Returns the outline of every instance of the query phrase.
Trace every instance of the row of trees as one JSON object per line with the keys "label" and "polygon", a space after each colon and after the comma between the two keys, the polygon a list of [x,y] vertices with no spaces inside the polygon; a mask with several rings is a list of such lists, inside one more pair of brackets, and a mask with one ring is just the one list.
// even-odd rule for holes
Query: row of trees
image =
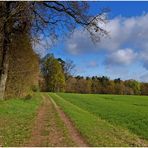
{"label": "row of trees", "polygon": [[119,94],[134,95],[132,94],[139,95],[148,95],[148,83],[142,83],[135,80],[126,80],[124,81],[119,78],[114,80],[110,80],[109,78],[105,76],[99,77],[95,76],[91,77],[85,77],[78,76],[74,77],[70,77],[67,82],[66,88],[66,92],[90,93],[108,94]]}
{"label": "row of trees", "polygon": [[71,72],[75,65],[71,62],[66,62],[61,59],[57,59],[53,57],[55,56],[49,54],[44,58],[43,59],[41,63],[41,66],[43,77],[42,81],[40,81],[40,84],[42,91],[46,91],[63,92],[82,93],[91,93],[110,94],[121,94],[134,95],[132,94],[139,95],[148,95],[148,83],[141,83],[135,80],[126,80],[124,81],[119,78],[114,80],[110,80],[108,77],[104,76],[100,77],[96,76],[91,77],[73,76],[72,76]]}
{"label": "row of trees", "polygon": [[[31,80],[34,76],[37,82],[36,74],[38,67],[36,56],[32,49],[32,43],[40,42],[40,37],[47,38],[51,41],[47,41],[53,43],[56,39],[60,36],[66,35],[71,32],[79,25],[85,29],[93,40],[99,40],[102,35],[106,35],[108,33],[102,27],[102,23],[106,23],[106,19],[104,11],[98,11],[98,15],[91,15],[88,13],[89,5],[87,2],[67,1],[51,1],[47,2],[43,1],[42,2],[32,1],[28,1],[24,2],[20,1],[1,1],[0,4],[0,99],[3,99],[7,97],[7,94],[12,97],[23,96],[26,94],[30,87]],[[31,64],[30,60],[35,61]],[[22,46],[20,45],[22,42]]]}
{"label": "row of trees", "polygon": [[9,55],[9,68],[8,75],[5,92],[5,97],[7,98],[18,97],[22,97],[27,95],[32,92],[32,87],[38,85],[39,66],[39,58],[37,54],[35,53],[33,49],[29,38],[27,34],[22,34],[16,35],[15,38],[16,39],[11,46],[11,49]]}

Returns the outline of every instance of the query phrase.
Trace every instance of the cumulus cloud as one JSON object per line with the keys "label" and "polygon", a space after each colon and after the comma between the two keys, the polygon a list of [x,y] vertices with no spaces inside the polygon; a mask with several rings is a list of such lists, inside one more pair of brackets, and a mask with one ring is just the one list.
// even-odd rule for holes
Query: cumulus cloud
{"label": "cumulus cloud", "polygon": [[137,55],[137,53],[134,53],[132,49],[126,48],[128,49],[122,49],[118,50],[115,52],[114,52],[107,56],[106,61],[105,59],[105,64],[110,65],[128,65],[132,63],[135,59]]}
{"label": "cumulus cloud", "polygon": [[43,41],[43,44],[39,43],[36,43],[33,47],[34,51],[39,55],[42,57],[44,57],[48,52],[47,48],[48,50],[48,48],[44,46],[46,46]]}
{"label": "cumulus cloud", "polygon": [[121,17],[117,17],[109,21],[104,27],[109,33],[109,36],[107,37],[102,38],[101,42],[100,42],[95,45],[92,42],[87,32],[80,30],[76,30],[73,35],[73,36],[68,39],[66,43],[66,50],[71,54],[77,55],[78,54],[85,54],[98,52],[102,50],[106,51],[107,55],[107,59],[105,61],[106,64],[109,64],[110,62],[115,65],[120,64],[130,64],[135,58],[138,53],[140,55],[136,57],[138,58],[137,59],[143,62],[143,66],[147,69],[148,69],[148,21],[148,14],[144,14],[140,16],[136,16],[128,18]]}
{"label": "cumulus cloud", "polygon": [[52,38],[54,37],[50,36],[47,37],[43,35],[41,35],[37,38],[33,40],[35,40],[33,43],[33,47],[34,51],[42,57],[43,57],[47,54],[49,53],[49,48],[50,50],[53,46],[55,42],[56,44],[56,41]]}
{"label": "cumulus cloud", "polygon": [[94,51],[96,49],[94,45],[89,37],[88,33],[86,31],[80,30],[76,30],[73,34],[71,38],[69,38],[66,42],[66,49],[69,53],[74,55],[86,53],[90,52],[92,50]]}

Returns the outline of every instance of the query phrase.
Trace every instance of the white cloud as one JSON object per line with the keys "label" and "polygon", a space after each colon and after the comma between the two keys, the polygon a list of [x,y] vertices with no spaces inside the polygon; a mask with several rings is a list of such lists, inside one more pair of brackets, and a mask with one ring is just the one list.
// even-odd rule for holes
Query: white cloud
{"label": "white cloud", "polygon": [[114,19],[109,21],[110,22],[106,25],[105,29],[109,32],[109,36],[105,38],[102,39],[100,43],[98,43],[98,49],[102,49],[110,51],[113,51],[121,48],[121,46],[125,41],[127,37],[127,35],[123,35],[123,29],[122,25],[123,26],[121,22],[122,22],[122,18],[120,17],[118,17]]}
{"label": "white cloud", "polygon": [[34,51],[39,55],[42,57],[44,57],[48,52],[47,48],[45,48],[42,44],[38,43],[36,43],[33,47]]}
{"label": "white cloud", "polygon": [[[110,38],[106,39],[103,39],[101,43],[101,47],[107,50],[115,50],[120,49],[126,46],[132,46],[129,48],[134,48],[138,50],[144,49],[148,49],[148,35],[147,37],[148,31],[148,14],[145,14],[145,15],[134,17],[129,18],[117,17],[111,20],[110,21],[106,26],[106,28],[110,33]],[[98,47],[100,47],[99,45]]]}
{"label": "white cloud", "polygon": [[47,54],[49,53],[49,48],[50,50],[53,46],[55,42],[52,38],[53,37],[46,37],[42,35],[40,37],[36,39],[37,40],[33,42],[33,47],[34,51],[42,57],[43,57]]}
{"label": "white cloud", "polygon": [[[71,54],[77,55],[78,54],[83,54],[94,53],[98,52],[102,50],[106,51],[107,55],[106,57],[109,58],[109,59],[105,59],[108,61],[110,59],[115,64],[130,64],[134,59],[136,54],[140,54],[139,55],[136,60],[140,60],[143,62],[143,66],[147,69],[148,69],[148,13],[140,16],[133,17],[127,18],[121,17],[117,17],[109,21],[104,27],[109,32],[109,36],[107,37],[102,38],[101,42],[100,42],[95,45],[94,45],[86,32],[81,30],[76,30],[71,38],[68,39],[66,43],[66,50]],[[116,56],[116,59],[112,58]]]}
{"label": "white cloud", "polygon": [[128,49],[121,49],[114,52],[107,56],[106,60],[105,61],[106,64],[109,65],[128,65],[132,63],[135,59],[137,55],[138,54],[134,53],[132,49],[126,48]]}
{"label": "white cloud", "polygon": [[95,48],[95,47],[90,38],[89,37],[88,33],[86,31],[80,30],[75,30],[75,31],[72,36],[72,37],[69,38],[66,42],[66,51],[70,53],[71,54],[75,55],[82,54],[86,52],[87,53],[91,51],[91,49],[94,50]]}

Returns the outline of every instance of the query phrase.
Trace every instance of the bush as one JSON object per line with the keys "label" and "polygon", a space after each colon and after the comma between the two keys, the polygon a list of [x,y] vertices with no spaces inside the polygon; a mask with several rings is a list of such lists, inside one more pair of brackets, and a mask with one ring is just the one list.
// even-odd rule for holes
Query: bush
{"label": "bush", "polygon": [[39,92],[40,90],[38,85],[33,85],[32,87],[32,91],[35,92]]}

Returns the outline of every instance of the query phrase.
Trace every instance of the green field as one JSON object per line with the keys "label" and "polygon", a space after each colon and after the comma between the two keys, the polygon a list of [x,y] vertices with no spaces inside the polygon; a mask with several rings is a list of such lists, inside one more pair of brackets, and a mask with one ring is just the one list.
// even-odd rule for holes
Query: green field
{"label": "green field", "polygon": [[31,99],[15,99],[0,101],[0,146],[26,146],[25,144],[31,144],[27,146],[82,146],[78,141],[74,139],[70,132],[69,128],[66,123],[63,122],[63,117],[61,117],[57,110],[55,106],[59,108],[65,113],[68,120],[70,120],[71,124],[87,146],[148,146],[148,96],[132,96],[110,95],[84,94],[58,93],[35,93]]}
{"label": "green field", "polygon": [[[77,146],[70,137],[66,126],[61,120],[53,105],[51,104],[48,98],[45,100],[48,100],[47,103],[44,99],[44,95],[39,93],[35,93],[30,99],[19,98],[9,99],[11,100],[0,101],[0,148],[1,146],[12,147],[17,147],[21,146],[22,147],[27,146],[36,147],[41,146],[39,147],[58,146]],[[32,134],[35,130],[35,134],[33,136]],[[41,110],[42,106],[45,109]],[[39,114],[40,118],[37,118]],[[48,103],[49,105],[46,104]],[[39,139],[42,138],[41,140]]]}
{"label": "green field", "polygon": [[4,101],[0,101],[0,146],[2,143],[2,146],[23,146],[25,140],[29,138],[31,133],[32,125],[34,121],[36,114],[38,108],[41,103],[41,97],[39,94],[35,94],[33,98],[28,100],[20,99],[13,99]]}
{"label": "green field", "polygon": [[70,118],[74,123],[77,128],[81,134],[87,141],[91,146],[144,146],[144,145],[148,146],[148,96],[129,96],[109,95],[81,94],[59,93],[55,94],[50,92],[49,96],[50,95],[55,101],[64,111]]}

